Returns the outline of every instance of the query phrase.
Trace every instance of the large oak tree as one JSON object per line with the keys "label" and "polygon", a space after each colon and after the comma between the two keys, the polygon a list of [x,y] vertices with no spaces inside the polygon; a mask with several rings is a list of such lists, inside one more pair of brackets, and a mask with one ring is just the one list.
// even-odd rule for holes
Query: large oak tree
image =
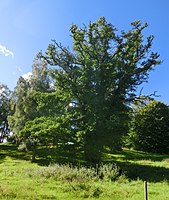
{"label": "large oak tree", "polygon": [[70,105],[66,112],[74,113],[69,126],[76,134],[78,139],[83,147],[86,161],[95,163],[100,161],[104,147],[109,147],[115,149],[120,149],[122,136],[126,134],[128,129],[128,116],[127,112],[129,108],[129,104],[135,99],[138,86],[147,81],[149,73],[155,65],[160,64],[159,55],[151,51],[152,42],[154,37],[152,35],[145,38],[142,31],[147,27],[147,23],[143,24],[139,21],[135,21],[131,24],[132,28],[128,31],[123,31],[119,33],[114,26],[106,21],[103,16],[97,21],[79,29],[75,24],[71,26],[70,30],[73,41],[73,49],[71,50],[54,41],[49,45],[45,55],[41,55],[50,65],[54,66],[53,75],[56,90],[62,91],[63,97],[66,93],[70,100]]}

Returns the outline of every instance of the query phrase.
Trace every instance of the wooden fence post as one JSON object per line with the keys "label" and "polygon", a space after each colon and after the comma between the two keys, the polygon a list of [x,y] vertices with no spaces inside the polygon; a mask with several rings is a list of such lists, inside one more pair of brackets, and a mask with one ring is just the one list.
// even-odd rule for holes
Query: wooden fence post
{"label": "wooden fence post", "polygon": [[148,194],[147,185],[147,181],[144,181],[144,200],[148,200]]}

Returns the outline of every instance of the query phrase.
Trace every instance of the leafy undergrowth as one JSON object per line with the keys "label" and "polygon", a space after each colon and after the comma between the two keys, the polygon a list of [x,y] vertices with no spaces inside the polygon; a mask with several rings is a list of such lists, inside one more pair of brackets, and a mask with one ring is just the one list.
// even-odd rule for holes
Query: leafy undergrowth
{"label": "leafy undergrowth", "polygon": [[18,150],[13,145],[1,144],[0,147],[0,199],[15,199],[19,200],[23,199],[38,200],[44,199],[73,200],[87,199],[114,200],[122,200],[126,199],[135,200],[139,200],[144,199],[143,188],[144,179],[148,181],[148,187],[149,199],[157,200],[161,199],[168,200],[169,194],[169,156],[165,155],[161,155],[147,154],[140,152],[125,150],[119,154],[106,154],[105,159],[108,163],[100,165],[97,169],[70,165],[66,164],[52,164],[48,166],[42,166],[36,163],[31,163],[29,160],[31,155],[16,151]]}

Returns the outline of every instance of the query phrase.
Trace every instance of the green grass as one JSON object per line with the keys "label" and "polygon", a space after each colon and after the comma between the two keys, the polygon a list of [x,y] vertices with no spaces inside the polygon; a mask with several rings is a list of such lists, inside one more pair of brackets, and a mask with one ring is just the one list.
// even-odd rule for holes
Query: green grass
{"label": "green grass", "polygon": [[[148,180],[148,186],[149,200],[168,200],[169,196],[169,155],[148,154],[143,152],[134,151],[130,151],[126,149],[122,152],[115,154],[105,154],[105,163],[115,163],[124,171],[125,175],[121,174],[117,179],[116,172],[118,172],[118,167],[113,168],[114,172],[110,170],[110,164],[104,165],[102,166],[101,171],[104,176],[100,180],[97,176],[92,168],[76,167],[69,165],[58,164],[46,166],[45,165],[52,161],[54,164],[55,159],[61,163],[65,160],[64,155],[58,158],[54,150],[40,149],[37,152],[37,163],[30,163],[31,155],[27,153],[17,151],[17,149],[14,145],[8,144],[0,144],[0,199],[4,200],[9,199],[26,200],[24,199],[37,200],[45,199],[66,200],[97,199],[102,200],[139,200],[144,199],[144,192],[143,186],[144,180]],[[75,165],[75,162],[80,163],[80,159],[71,158],[71,160]],[[110,181],[111,177],[116,177],[115,181]],[[65,156],[68,161],[68,155]]]}
{"label": "green grass", "polygon": [[154,182],[169,181],[169,155],[152,154],[148,153],[143,153],[145,152],[124,149],[123,151],[118,154],[106,154],[105,159],[108,162],[113,161],[125,171],[127,172],[128,179],[135,180],[139,179],[144,181],[145,180],[149,182]]}

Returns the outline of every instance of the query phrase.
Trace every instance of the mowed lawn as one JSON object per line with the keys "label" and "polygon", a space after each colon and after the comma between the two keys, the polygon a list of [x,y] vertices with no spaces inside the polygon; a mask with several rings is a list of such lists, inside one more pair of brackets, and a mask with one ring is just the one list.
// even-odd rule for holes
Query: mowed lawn
{"label": "mowed lawn", "polygon": [[[169,200],[169,155],[148,154],[143,152],[124,150],[123,152],[116,154],[105,154],[105,163],[111,163],[114,167],[114,164],[124,171],[116,179],[111,181],[108,179],[101,178],[99,179],[94,177],[93,171],[83,167],[74,167],[70,165],[62,165],[54,164],[46,166],[39,162],[35,163],[30,163],[30,155],[23,152],[19,152],[15,146],[10,144],[0,144],[0,199],[15,199],[19,200],[24,199],[36,200],[45,199],[72,200],[89,199],[112,200],[122,200],[126,199],[135,200],[144,200],[144,181],[148,181],[148,190],[149,200]],[[104,167],[105,173],[109,173],[108,169]],[[40,154],[39,159],[40,161]]]}

